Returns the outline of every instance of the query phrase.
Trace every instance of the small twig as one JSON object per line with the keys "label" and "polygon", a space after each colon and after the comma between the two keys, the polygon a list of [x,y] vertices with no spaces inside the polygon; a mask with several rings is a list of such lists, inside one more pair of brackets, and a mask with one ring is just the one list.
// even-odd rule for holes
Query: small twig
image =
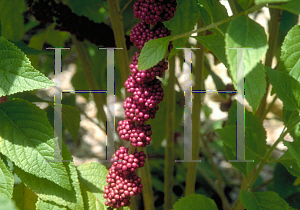
{"label": "small twig", "polygon": [[107,8],[100,3],[98,2],[97,4],[101,7],[102,7],[108,12],[109,12],[108,8]]}
{"label": "small twig", "polygon": [[268,113],[268,111],[269,113],[274,104],[277,98],[278,98],[277,95],[273,98],[273,100],[272,101],[267,108],[264,113],[262,117],[262,119],[266,119],[265,118]]}
{"label": "small twig", "polygon": [[120,12],[121,15],[124,11],[129,5],[132,1],[133,0],[128,0],[128,1],[124,6]]}
{"label": "small twig", "polygon": [[266,181],[255,187],[250,190],[253,191],[253,192],[258,190],[268,184],[274,181],[274,177]]}

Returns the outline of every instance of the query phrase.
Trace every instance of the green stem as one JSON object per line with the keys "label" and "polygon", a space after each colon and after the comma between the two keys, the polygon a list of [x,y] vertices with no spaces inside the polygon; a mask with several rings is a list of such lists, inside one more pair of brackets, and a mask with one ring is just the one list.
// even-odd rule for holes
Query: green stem
{"label": "green stem", "polygon": [[235,5],[234,0],[228,0],[228,2],[230,6],[231,10],[233,14],[234,15],[238,13]]}
{"label": "green stem", "polygon": [[252,191],[256,191],[260,189],[266,185],[274,181],[274,178],[272,178],[268,180],[255,187],[250,190]]}
{"label": "green stem", "polygon": [[[265,65],[265,66],[270,67],[272,66],[272,61],[274,56],[279,29],[279,23],[278,18],[281,16],[282,10],[269,8],[271,18],[269,22],[269,36],[268,45],[269,47],[266,54]],[[266,87],[266,91],[263,97],[259,107],[255,115],[259,118],[261,122],[264,120],[265,114],[264,116],[265,111],[266,103],[270,85],[268,77],[266,77],[267,84]]]}
{"label": "green stem", "polygon": [[169,66],[168,91],[166,97],[167,99],[166,104],[167,102],[166,119],[166,134],[167,144],[165,150],[165,157],[164,180],[164,210],[168,210],[172,209],[173,205],[173,182],[174,176],[173,178],[174,165],[175,161],[174,160],[174,131],[175,109],[175,92],[174,88],[175,80],[175,56],[174,56],[170,59]]}
{"label": "green stem", "polygon": [[194,33],[201,32],[208,30],[212,28],[216,28],[216,27],[225,23],[232,20],[233,19],[241,16],[246,15],[260,9],[266,5],[264,4],[260,4],[262,5],[257,5],[252,7],[237,14],[231,16],[218,22],[210,24],[210,25],[197,29],[192,31],[177,35],[172,37],[171,41],[184,37],[188,36]]}
{"label": "green stem", "polygon": [[[192,109],[192,116],[193,114],[192,121],[192,160],[197,160],[199,157],[199,141],[201,137],[200,130],[201,122],[200,115],[202,107],[202,100],[204,96],[203,94],[194,94],[193,104]],[[194,61],[196,61],[196,65],[193,69],[193,76],[195,76],[195,83],[193,86],[194,89],[201,90],[203,89],[203,79],[204,59],[204,55],[205,49],[203,45],[198,42],[196,47],[201,49],[199,50],[195,50],[195,57]],[[195,185],[197,172],[197,168],[198,162],[189,162],[188,164],[186,178],[186,182],[185,195],[194,194],[195,190]],[[198,27],[205,26],[201,16],[197,23]],[[200,32],[202,33],[198,33],[198,36],[203,36],[205,32]]]}
{"label": "green stem", "polygon": [[124,6],[120,12],[121,15],[124,11],[129,5],[132,1],[133,0],[128,0],[126,4]]}
{"label": "green stem", "polygon": [[[117,48],[124,48],[116,50],[116,53],[118,60],[121,76],[122,84],[124,84],[129,74],[129,60],[126,43],[124,29],[123,25],[122,18],[119,6],[119,1],[117,0],[107,0],[107,1],[109,8],[109,14],[114,34],[115,41]],[[128,97],[130,93],[126,92],[126,97]]]}
{"label": "green stem", "polygon": [[275,102],[278,97],[276,96],[275,96],[272,101],[267,108],[264,113],[262,117],[262,119],[265,119],[266,115],[270,112],[271,108],[274,106]]}
{"label": "green stem", "polygon": [[[154,202],[153,191],[151,181],[151,176],[149,164],[148,159],[145,162],[144,167],[138,169],[138,171],[140,175],[142,178],[143,189],[142,193],[144,204],[144,209],[147,210],[155,210]],[[141,149],[146,155],[148,158],[146,148],[141,148]]]}
{"label": "green stem", "polygon": [[[264,166],[265,165],[266,165],[270,156],[272,152],[276,147],[283,139],[294,127],[296,125],[300,122],[300,119],[295,122],[284,132],[284,131],[286,127],[285,126],[281,133],[279,137],[276,141],[267,152],[264,157],[259,166],[245,188],[243,189],[247,190],[250,190],[253,185],[258,177],[260,173]],[[238,209],[238,206],[241,204],[240,199],[237,199],[237,200],[234,205],[233,204],[232,210]]]}
{"label": "green stem", "polygon": [[[82,64],[83,70],[88,83],[91,90],[98,90],[100,89],[97,84],[93,73],[92,66],[92,62],[86,47],[83,42],[79,42],[76,38],[76,37],[72,35],[71,37],[74,45],[78,54],[78,56]],[[100,126],[105,128],[106,119],[106,115],[104,111],[103,106],[104,105],[102,96],[98,93],[93,93],[94,100],[97,108],[97,116],[100,122],[104,124]]]}
{"label": "green stem", "polygon": [[223,183],[222,178],[216,165],[213,160],[213,158],[210,152],[210,150],[207,144],[206,140],[203,139],[203,144],[204,148],[207,152],[207,156],[209,160],[210,161],[214,172],[216,176],[217,184],[217,185],[219,189],[220,197],[222,201],[222,204],[223,210],[228,210],[229,208],[229,203],[226,196],[225,195],[223,187]]}

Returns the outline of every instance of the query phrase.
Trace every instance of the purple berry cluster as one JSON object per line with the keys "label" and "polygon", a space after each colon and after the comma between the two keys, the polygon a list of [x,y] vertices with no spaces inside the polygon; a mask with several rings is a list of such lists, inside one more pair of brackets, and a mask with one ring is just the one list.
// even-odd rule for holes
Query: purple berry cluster
{"label": "purple berry cluster", "polygon": [[151,30],[150,29],[150,25],[145,22],[141,22],[141,23],[136,24],[134,28],[131,30],[130,37],[130,41],[134,43],[134,44],[138,49],[142,49],[145,43],[150,40],[164,37],[169,36],[171,35],[171,31],[166,28],[162,23],[158,24]]}
{"label": "purple berry cluster", "polygon": [[154,25],[158,22],[162,22],[167,21],[174,17],[175,12],[177,8],[177,4],[176,0],[138,0],[134,5],[134,15],[135,17],[140,19],[148,24],[150,24]]}
{"label": "purple berry cluster", "polygon": [[144,166],[146,156],[143,151],[139,152],[135,151],[134,155],[133,153],[128,155],[128,148],[120,147],[118,151],[116,151],[115,156],[110,160],[113,164],[108,173],[106,182],[109,184],[105,186],[104,195],[102,196],[108,200],[104,204],[113,208],[117,208],[130,205],[130,196],[137,195],[141,193],[143,185],[141,183],[141,179],[135,173],[135,169],[139,168]]}
{"label": "purple berry cluster", "polygon": [[[168,69],[168,62],[164,59],[155,66],[149,69],[138,71],[138,60],[140,53],[136,51],[129,66],[131,73],[124,84],[127,91],[133,95],[127,97],[123,104],[126,119],[119,122],[117,129],[122,140],[130,141],[133,147],[144,147],[150,144],[152,132],[151,125],[145,123],[150,119],[154,119],[159,108],[158,104],[163,100],[164,94],[161,81],[155,77],[162,77],[164,72]],[[105,205],[115,208],[130,205],[130,196],[136,195],[142,191],[141,179],[135,173],[135,169],[139,168],[144,166],[146,155],[142,151],[138,153],[136,148],[134,154],[128,154],[129,149],[124,147],[120,147],[111,160],[113,164],[109,170],[107,177],[107,187],[105,185],[104,196],[107,200]],[[134,15],[143,21],[138,24],[131,30],[130,39],[138,49],[142,49],[146,42],[155,39],[170,36],[171,32],[161,22],[169,20],[173,17],[176,10],[177,4],[176,0],[138,0],[134,5]],[[173,47],[172,42],[169,45],[169,52]],[[150,30],[150,24],[156,25]]]}

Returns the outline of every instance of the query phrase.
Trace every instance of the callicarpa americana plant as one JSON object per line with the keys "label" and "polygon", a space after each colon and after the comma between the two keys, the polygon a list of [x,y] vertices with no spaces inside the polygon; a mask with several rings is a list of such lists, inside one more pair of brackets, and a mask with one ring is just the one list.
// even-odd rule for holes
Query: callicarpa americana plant
{"label": "callicarpa americana plant", "polygon": [[[159,109],[158,104],[163,100],[164,94],[161,81],[155,77],[157,76],[162,77],[165,70],[168,70],[168,63],[165,58],[155,66],[149,69],[138,71],[138,60],[140,53],[135,52],[130,65],[130,71],[132,72],[124,84],[127,91],[133,95],[127,97],[123,104],[126,120],[120,121],[117,129],[122,140],[130,141],[133,147],[144,147],[150,144],[152,131],[151,130],[151,125],[145,123],[150,119],[154,119],[156,113]],[[110,160],[113,164],[109,170],[106,180],[108,184],[105,188],[103,197],[107,199],[105,205],[115,208],[130,205],[130,197],[138,194],[142,192],[141,178],[136,175],[135,169],[139,168],[144,166],[146,156],[143,151],[139,152],[135,149],[134,154],[128,154],[129,148],[121,147]],[[130,34],[130,39],[138,49],[142,49],[146,42],[150,40],[165,37],[171,35],[171,31],[166,28],[162,22],[169,20],[173,17],[178,3],[174,0],[139,0],[134,5],[134,16],[142,20],[142,22],[135,25]],[[168,48],[170,50],[173,48],[171,41]]]}

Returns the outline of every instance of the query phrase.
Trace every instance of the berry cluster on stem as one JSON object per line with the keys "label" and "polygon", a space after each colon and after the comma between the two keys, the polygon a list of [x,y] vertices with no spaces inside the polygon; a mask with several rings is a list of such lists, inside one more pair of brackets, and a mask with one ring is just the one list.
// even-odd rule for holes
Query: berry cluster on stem
{"label": "berry cluster on stem", "polygon": [[[117,129],[122,140],[130,141],[131,145],[134,147],[144,147],[150,144],[152,132],[151,125],[145,123],[150,119],[154,119],[159,108],[158,104],[163,100],[164,94],[161,81],[157,77],[162,77],[164,72],[168,69],[168,63],[166,59],[161,60],[157,65],[149,69],[138,71],[138,60],[140,53],[136,51],[129,66],[131,73],[124,84],[127,91],[133,95],[127,97],[123,104],[126,119],[119,122]],[[112,165],[107,176],[107,181],[108,185],[105,186],[104,195],[106,199],[105,205],[109,206],[113,208],[117,208],[130,205],[130,196],[136,195],[142,191],[141,179],[136,174],[134,170],[144,166],[146,156],[144,152],[137,152],[136,148],[133,154],[128,154],[128,148],[120,147],[111,160]],[[165,37],[171,35],[171,31],[166,28],[162,22],[170,20],[174,16],[177,6],[176,0],[138,0],[134,5],[134,16],[142,20],[142,22],[135,25],[130,34],[130,39],[138,49],[142,49],[146,42],[155,39]],[[171,41],[168,48],[169,52],[173,47]],[[155,26],[150,28],[150,24]]]}

